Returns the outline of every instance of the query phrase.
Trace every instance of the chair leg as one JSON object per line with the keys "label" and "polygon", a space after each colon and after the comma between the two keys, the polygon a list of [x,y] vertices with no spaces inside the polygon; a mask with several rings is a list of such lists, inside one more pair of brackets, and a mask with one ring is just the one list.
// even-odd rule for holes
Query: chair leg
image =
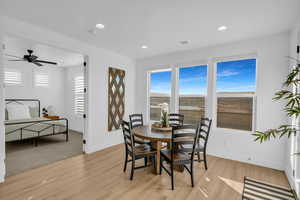
{"label": "chair leg", "polygon": [[194,174],[193,170],[194,172],[193,167],[193,160],[190,167],[191,173],[191,183],[193,188],[194,186],[194,175],[193,172]]}
{"label": "chair leg", "polygon": [[135,165],[135,158],[132,158],[132,164],[131,173],[130,180],[133,180],[134,171]]}
{"label": "chair leg", "polygon": [[205,150],[203,153],[204,160],[205,170],[209,169],[208,168],[207,165],[206,152]]}
{"label": "chair leg", "polygon": [[162,172],[162,160],[160,156],[160,169],[159,173],[161,176]]}
{"label": "chair leg", "polygon": [[126,153],[125,160],[123,172],[125,172],[127,167],[128,154],[126,150]]}
{"label": "chair leg", "polygon": [[202,162],[200,160],[200,152],[197,152],[198,162]]}
{"label": "chair leg", "polygon": [[171,178],[172,190],[174,190],[174,174],[173,163],[171,163]]}
{"label": "chair leg", "polygon": [[144,167],[147,167],[148,156],[146,157],[144,157]]}
{"label": "chair leg", "polygon": [[153,166],[156,172],[156,162],[155,155],[154,155],[151,157]]}

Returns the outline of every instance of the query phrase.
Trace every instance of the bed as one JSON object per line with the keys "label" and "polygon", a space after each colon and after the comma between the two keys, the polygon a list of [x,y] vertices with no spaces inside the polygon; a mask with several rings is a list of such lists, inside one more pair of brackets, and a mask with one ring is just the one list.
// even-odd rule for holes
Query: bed
{"label": "bed", "polygon": [[6,142],[19,141],[27,139],[34,139],[36,147],[38,144],[38,139],[42,137],[62,134],[65,135],[65,140],[68,141],[68,120],[65,118],[55,119],[55,120],[42,117],[40,115],[41,108],[40,107],[40,101],[37,99],[5,99],[5,138]]}

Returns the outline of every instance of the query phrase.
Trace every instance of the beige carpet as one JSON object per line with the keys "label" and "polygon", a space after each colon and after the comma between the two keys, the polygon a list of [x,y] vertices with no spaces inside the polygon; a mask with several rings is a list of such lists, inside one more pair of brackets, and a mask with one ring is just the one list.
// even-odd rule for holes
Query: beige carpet
{"label": "beige carpet", "polygon": [[11,142],[6,143],[6,176],[10,176],[15,175],[33,168],[36,168],[50,163],[68,158],[77,155],[82,154],[82,134],[74,131],[69,131],[69,140],[67,143],[65,140],[65,135],[59,135],[40,138],[36,148],[32,140],[21,141]]}

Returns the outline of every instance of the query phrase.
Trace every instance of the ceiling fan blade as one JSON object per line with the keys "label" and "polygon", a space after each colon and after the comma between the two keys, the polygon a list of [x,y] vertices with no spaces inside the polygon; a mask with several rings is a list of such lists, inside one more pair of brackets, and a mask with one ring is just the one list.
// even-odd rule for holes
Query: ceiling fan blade
{"label": "ceiling fan blade", "polygon": [[55,62],[46,61],[42,60],[37,60],[33,61],[36,62],[48,64],[57,65],[57,63]]}
{"label": "ceiling fan blade", "polygon": [[8,54],[3,54],[6,56],[18,58],[23,59],[23,57],[16,56]]}
{"label": "ceiling fan blade", "polygon": [[37,62],[31,62],[34,64],[40,67],[43,66],[43,65]]}
{"label": "ceiling fan blade", "polygon": [[26,60],[20,59],[10,59],[7,61],[24,61]]}

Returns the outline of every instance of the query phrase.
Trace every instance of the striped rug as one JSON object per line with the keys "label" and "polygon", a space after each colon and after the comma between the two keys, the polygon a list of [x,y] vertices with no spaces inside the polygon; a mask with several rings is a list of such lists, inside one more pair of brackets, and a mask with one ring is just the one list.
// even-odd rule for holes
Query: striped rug
{"label": "striped rug", "polygon": [[244,180],[244,186],[242,200],[296,200],[292,190],[287,188],[266,183],[247,177],[245,177]]}

